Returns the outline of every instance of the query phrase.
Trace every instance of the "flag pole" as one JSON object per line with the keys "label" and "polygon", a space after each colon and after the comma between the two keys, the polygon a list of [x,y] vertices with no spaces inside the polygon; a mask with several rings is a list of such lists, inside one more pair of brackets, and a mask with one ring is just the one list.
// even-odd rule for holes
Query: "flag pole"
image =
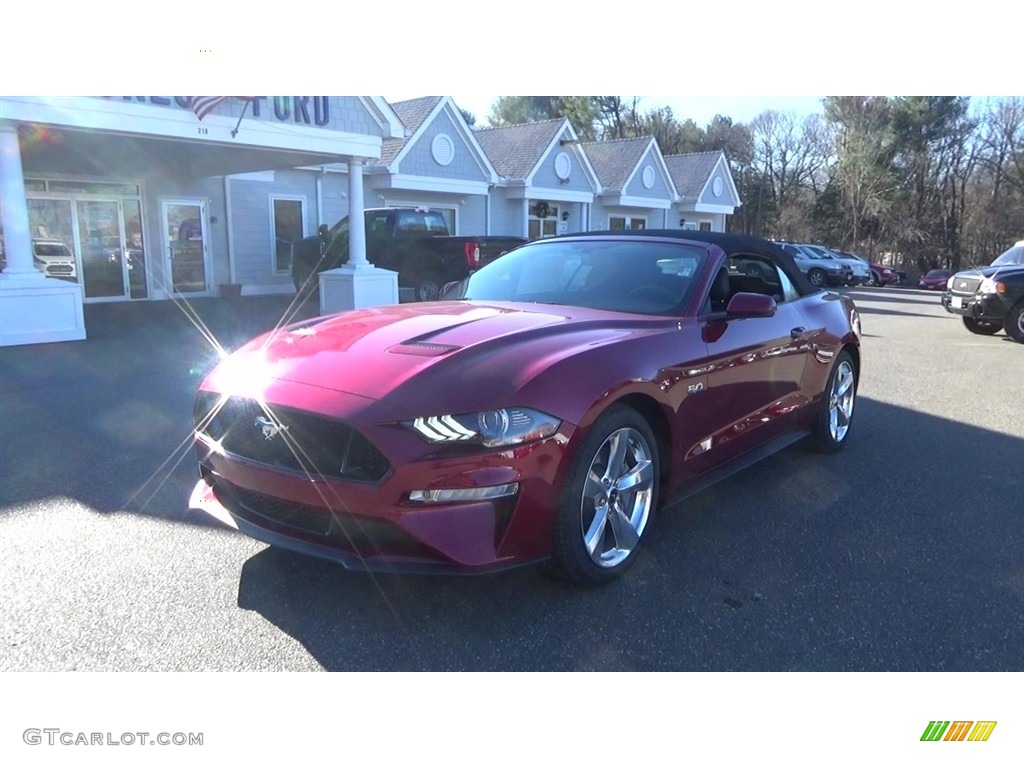
{"label": "flag pole", "polygon": [[235,127],[231,133],[232,138],[235,138],[238,132],[240,124],[247,110],[251,100],[247,99],[245,101],[245,105],[241,114]]}

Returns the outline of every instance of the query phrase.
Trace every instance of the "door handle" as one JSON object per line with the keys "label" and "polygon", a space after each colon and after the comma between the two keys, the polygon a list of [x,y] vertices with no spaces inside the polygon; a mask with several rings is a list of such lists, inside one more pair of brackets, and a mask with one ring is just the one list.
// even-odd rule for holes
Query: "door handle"
{"label": "door handle", "polygon": [[802,326],[792,328],[790,332],[791,339],[796,340],[800,339],[807,333],[807,329]]}

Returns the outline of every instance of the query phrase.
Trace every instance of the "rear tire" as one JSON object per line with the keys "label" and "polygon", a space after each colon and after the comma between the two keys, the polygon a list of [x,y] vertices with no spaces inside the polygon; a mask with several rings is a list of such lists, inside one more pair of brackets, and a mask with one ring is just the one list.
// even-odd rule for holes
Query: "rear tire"
{"label": "rear tire", "polygon": [[[988,321],[984,321],[969,317],[962,317],[963,323],[967,330],[974,334],[985,335],[992,335],[998,332],[1002,327],[997,323]],[[1008,315],[1007,323],[1011,322]],[[1009,335],[1009,330],[1006,331]]]}
{"label": "rear tire", "polygon": [[418,281],[415,291],[417,301],[437,301],[440,295],[441,289],[441,285],[439,280],[432,276],[425,276]]}
{"label": "rear tire", "polygon": [[1024,343],[1024,300],[1020,300],[1010,310],[1005,318],[1004,329],[1006,334],[1019,343]]}
{"label": "rear tire", "polygon": [[573,583],[591,586],[607,582],[621,575],[635,560],[658,503],[660,466],[657,442],[647,421],[633,409],[623,406],[613,406],[597,419],[573,458],[557,511],[551,571],[554,576]]}
{"label": "rear tire", "polygon": [[845,350],[838,354],[828,379],[811,433],[810,448],[822,453],[835,453],[847,442],[854,412],[857,384],[857,371],[853,356]]}

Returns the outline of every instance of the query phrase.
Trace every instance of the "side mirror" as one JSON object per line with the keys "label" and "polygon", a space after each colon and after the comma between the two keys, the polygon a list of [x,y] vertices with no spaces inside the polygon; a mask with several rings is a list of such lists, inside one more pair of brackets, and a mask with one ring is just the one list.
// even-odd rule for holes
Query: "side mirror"
{"label": "side mirror", "polygon": [[318,235],[322,240],[327,238],[329,231],[329,227],[325,224],[321,224],[318,228]]}
{"label": "side mirror", "polygon": [[777,305],[773,297],[762,294],[741,292],[734,295],[730,300],[726,309],[726,314],[729,318],[764,317],[770,317],[775,315],[777,311]]}

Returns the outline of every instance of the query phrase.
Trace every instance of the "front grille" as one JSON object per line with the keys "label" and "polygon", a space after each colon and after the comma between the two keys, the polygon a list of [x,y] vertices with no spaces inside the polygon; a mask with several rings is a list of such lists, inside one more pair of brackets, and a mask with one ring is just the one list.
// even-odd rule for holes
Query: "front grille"
{"label": "front grille", "polygon": [[[299,410],[270,404],[265,410],[253,399],[230,397],[219,410],[215,408],[219,398],[211,393],[200,393],[196,405],[196,424],[226,452],[262,464],[310,475],[368,483],[381,482],[391,469],[386,459],[361,433],[344,423]],[[214,415],[203,425],[211,411]]]}
{"label": "front grille", "polygon": [[976,292],[982,281],[982,278],[964,277],[956,277],[953,282],[951,289],[954,294],[968,295],[972,295]]}
{"label": "front grille", "polygon": [[364,556],[383,554],[422,557],[430,557],[430,550],[421,543],[387,520],[356,516],[323,508],[307,506],[244,489],[230,483],[219,477],[212,476],[213,491],[220,502],[233,514],[255,525],[289,535],[297,535],[302,538]]}
{"label": "front grille", "polygon": [[51,274],[68,275],[72,274],[73,270],[72,266],[66,265],[52,265],[47,267],[47,271]]}

